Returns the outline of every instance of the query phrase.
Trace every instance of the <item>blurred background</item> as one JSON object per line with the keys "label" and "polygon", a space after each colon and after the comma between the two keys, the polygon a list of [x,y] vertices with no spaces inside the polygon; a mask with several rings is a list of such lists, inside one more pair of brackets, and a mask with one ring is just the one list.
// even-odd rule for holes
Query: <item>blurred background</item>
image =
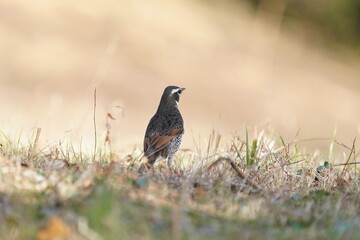
{"label": "blurred background", "polygon": [[[41,140],[48,143],[57,140],[71,141],[75,146],[92,147],[94,142],[93,117],[94,89],[97,88],[97,102],[96,119],[100,145],[105,141],[107,112],[116,120],[109,119],[112,146],[117,151],[137,145],[142,145],[143,135],[148,122],[156,110],[163,90],[167,85],[178,85],[187,89],[182,96],[180,106],[185,122],[186,131],[182,148],[194,148],[194,140],[207,137],[214,128],[227,136],[243,131],[244,126],[264,128],[270,125],[289,142],[301,128],[299,138],[331,138],[336,127],[338,140],[350,145],[353,138],[360,134],[360,2],[356,0],[218,0],[152,0],[109,0],[105,1],[87,0],[42,1],[0,0],[0,130],[6,134],[30,137],[36,127],[42,128]],[[313,147],[329,146],[329,142],[311,141]]]}

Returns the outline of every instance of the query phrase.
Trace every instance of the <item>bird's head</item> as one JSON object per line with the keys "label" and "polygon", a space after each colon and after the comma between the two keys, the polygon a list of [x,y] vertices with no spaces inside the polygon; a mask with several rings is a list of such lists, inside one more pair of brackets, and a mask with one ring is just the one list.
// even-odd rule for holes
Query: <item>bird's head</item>
{"label": "bird's head", "polygon": [[171,106],[177,106],[180,98],[180,96],[185,89],[186,88],[183,88],[175,86],[169,86],[167,87],[166,87],[163,93],[161,100],[160,105]]}

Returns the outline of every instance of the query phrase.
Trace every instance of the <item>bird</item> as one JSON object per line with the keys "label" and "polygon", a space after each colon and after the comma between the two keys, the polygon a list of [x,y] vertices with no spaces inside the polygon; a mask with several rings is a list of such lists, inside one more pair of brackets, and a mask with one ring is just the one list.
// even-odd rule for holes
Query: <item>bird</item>
{"label": "bird", "polygon": [[154,163],[161,159],[168,159],[167,163],[170,170],[172,170],[172,162],[175,154],[178,150],[181,144],[183,133],[184,135],[184,124],[182,116],[179,109],[179,104],[180,96],[185,89],[185,88],[174,86],[169,86],[164,89],[156,114],[150,120],[146,129],[143,145],[144,149],[144,155],[147,159],[146,167],[149,168],[153,167]]}

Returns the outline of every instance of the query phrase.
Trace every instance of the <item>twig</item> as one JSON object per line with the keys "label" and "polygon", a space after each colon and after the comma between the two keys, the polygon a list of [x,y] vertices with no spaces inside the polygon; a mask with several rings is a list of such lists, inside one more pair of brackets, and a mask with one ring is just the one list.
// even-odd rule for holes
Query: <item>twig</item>
{"label": "twig", "polygon": [[[349,162],[352,155],[353,153],[355,156],[355,150],[356,136],[353,141],[353,144],[349,155],[347,161],[346,160],[345,166],[349,165]],[[344,176],[343,175],[346,169],[346,167],[344,167],[342,171],[340,176]]]}
{"label": "twig", "polygon": [[93,162],[95,159],[97,148],[97,136],[96,119],[96,104],[97,100],[96,95],[96,87],[94,90],[94,101],[93,116],[94,132],[94,149]]}
{"label": "twig", "polygon": [[331,165],[334,167],[341,166],[353,165],[360,164],[360,162],[358,161],[357,162],[345,163],[335,164]]}
{"label": "twig", "polygon": [[335,143],[351,151],[352,149],[344,144],[339,142],[336,140],[334,140]]}
{"label": "twig", "polygon": [[220,157],[213,163],[208,167],[209,170],[219,163],[219,162],[224,161],[228,162],[235,171],[239,177],[243,179],[251,185],[256,189],[258,190],[262,190],[262,188],[255,182],[246,177],[244,173],[240,171],[240,170],[233,161],[229,158],[224,157]]}

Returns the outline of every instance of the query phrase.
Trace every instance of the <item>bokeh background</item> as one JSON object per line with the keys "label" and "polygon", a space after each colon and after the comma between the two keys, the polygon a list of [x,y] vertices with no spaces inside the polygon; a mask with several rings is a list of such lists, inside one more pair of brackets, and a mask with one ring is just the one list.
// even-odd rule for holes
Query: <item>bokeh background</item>
{"label": "bokeh background", "polygon": [[[29,138],[37,127],[42,128],[41,141],[46,142],[61,140],[72,142],[75,146],[92,147],[94,142],[93,117],[93,92],[97,88],[97,104],[96,117],[100,145],[106,133],[106,116],[108,112],[117,120],[110,120],[112,146],[117,151],[142,144],[142,139],[147,123],[156,110],[163,89],[170,84],[187,88],[182,97],[180,105],[186,125],[183,147],[194,149],[194,139],[205,139],[214,128],[227,136],[243,131],[244,126],[264,128],[270,125],[289,142],[300,131],[299,138],[331,139],[337,127],[336,139],[349,145],[353,138],[359,135],[360,123],[360,5],[359,1],[328,0],[324,1],[298,0],[208,0],[152,0],[108,0],[104,1],[88,0],[41,1],[0,0],[0,130],[7,134]],[[316,147],[328,146],[328,141],[311,141],[311,145]]]}

